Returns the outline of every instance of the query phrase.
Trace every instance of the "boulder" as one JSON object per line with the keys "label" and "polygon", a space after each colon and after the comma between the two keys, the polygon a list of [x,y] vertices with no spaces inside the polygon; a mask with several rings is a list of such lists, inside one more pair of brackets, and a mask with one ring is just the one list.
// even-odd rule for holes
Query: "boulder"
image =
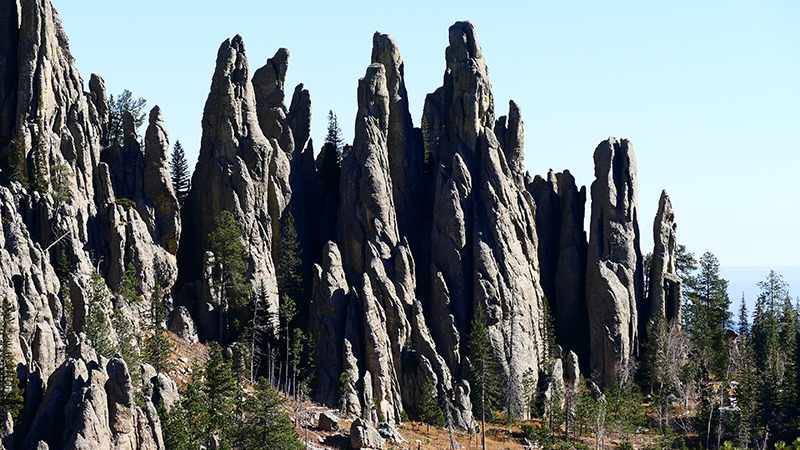
{"label": "boulder", "polygon": [[319,415],[318,426],[319,429],[325,431],[339,431],[339,419],[336,415],[329,412],[324,412]]}
{"label": "boulder", "polygon": [[385,448],[384,441],[378,431],[370,425],[359,418],[352,422],[350,430],[351,448],[356,449],[381,449]]}
{"label": "boulder", "polygon": [[172,310],[169,328],[176,336],[191,345],[193,345],[199,342],[198,332],[197,327],[188,309],[184,306],[178,306]]}

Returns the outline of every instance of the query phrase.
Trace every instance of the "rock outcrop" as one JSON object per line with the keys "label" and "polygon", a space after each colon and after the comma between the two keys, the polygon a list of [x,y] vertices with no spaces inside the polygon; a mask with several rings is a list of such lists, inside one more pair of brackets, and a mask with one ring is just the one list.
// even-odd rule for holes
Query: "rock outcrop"
{"label": "rock outcrop", "polygon": [[661,194],[658,208],[653,227],[654,248],[649,277],[650,285],[648,291],[647,307],[643,311],[643,321],[645,325],[654,314],[659,314],[669,323],[676,321],[681,324],[682,280],[677,274],[675,256],[677,249],[676,233],[677,225],[674,220],[674,213],[669,196],[665,189]]}
{"label": "rock outcrop", "polygon": [[[357,417],[352,432],[353,448],[383,448],[384,442],[372,425],[383,421],[382,431],[393,442],[404,412],[418,416],[423,406],[423,385],[430,379],[454,428],[473,429],[469,384],[463,380],[467,363],[467,340],[476,310],[485,311],[492,348],[502,374],[504,406],[517,417],[525,417],[522,374],[533,373],[534,384],[547,358],[547,305],[555,318],[555,338],[566,354],[553,367],[550,393],[575,385],[580,376],[598,373],[607,384],[636,358],[644,321],[659,311],[669,320],[680,320],[681,283],[675,269],[675,223],[670,198],[663,192],[654,226],[655,248],[647,300],[643,288],[635,158],[629,141],[610,138],[596,148],[589,243],[583,228],[586,192],[567,170],[534,178],[524,172],[524,127],[520,105],[510,100],[508,114],[497,119],[488,71],[472,22],[457,22],[450,28],[443,85],[426,97],[420,127],[412,123],[402,57],[395,39],[375,32],[370,65],[358,83],[354,141],[342,149],[325,143],[315,161],[311,130],[311,98],[303,84],[297,85],[287,107],[286,81],[290,52],[282,47],[251,77],[243,39],[237,35],[220,46],[202,121],[203,135],[190,191],[182,209],[173,190],[168,161],[169,137],[161,107],[152,107],[142,140],[132,111],[114,111],[102,77],[92,74],[87,93],[71,56],[67,36],[50,0],[0,0],[0,294],[13,303],[12,355],[25,389],[25,406],[21,416],[22,448],[164,449],[155,403],[171,409],[179,399],[176,382],[146,364],[130,369],[122,359],[99,356],[85,336],[94,271],[104,279],[103,293],[120,292],[129,266],[135,268],[136,296],[149,298],[157,287],[170,296],[171,330],[188,345],[237,337],[225,325],[231,306],[216,283],[210,236],[222,211],[233,213],[247,251],[246,283],[265,288],[269,312],[277,313],[279,298],[276,265],[283,252],[281,241],[295,227],[305,294],[298,294],[295,325],[307,323],[315,342],[319,400]],[[134,330],[146,307],[118,293],[111,305]],[[142,373],[143,404],[135,402],[130,370]]]}
{"label": "rock outcrop", "polygon": [[163,449],[160,420],[150,399],[145,399],[145,409],[134,404],[133,388],[128,367],[122,359],[115,358],[110,360],[82,354],[79,358],[68,358],[48,379],[42,403],[31,422],[30,429],[21,446],[22,450],[41,448],[42,442],[50,448],[94,449],[98,448],[119,449]]}
{"label": "rock outcrop", "polygon": [[[249,254],[248,278],[265,285],[271,312],[277,311],[277,284],[272,253],[273,233],[285,206],[284,195],[288,181],[275,176],[274,167],[286,158],[282,151],[274,146],[264,135],[258,121],[254,89],[249,77],[249,68],[243,39],[238,35],[223,42],[218,52],[217,62],[203,116],[203,132],[198,160],[192,179],[192,186],[182,210],[183,221],[189,224],[182,235],[187,244],[179,256],[184,283],[203,279],[204,252],[212,250],[207,236],[216,228],[215,220],[223,210],[232,212],[243,232]],[[198,313],[212,307],[217,310],[222,307],[206,288],[199,294],[194,306]],[[204,338],[227,339],[216,329],[203,329],[203,321],[199,321]]]}
{"label": "rock outcrop", "polygon": [[591,371],[600,375],[607,385],[617,376],[624,380],[638,351],[638,321],[643,289],[643,262],[640,247],[636,161],[630,141],[610,138],[599,144],[594,153],[595,171],[596,178],[591,187],[592,207],[587,263],[586,302],[589,315],[591,350]]}
{"label": "rock outcrop", "polygon": [[545,179],[538,175],[526,186],[536,202],[536,221],[538,237],[538,250],[542,288],[549,304],[555,327],[556,341],[564,349],[578,352],[588,363],[589,347],[588,320],[585,291],[587,239],[583,228],[586,197],[586,187],[578,189],[574,178],[568,170],[554,174],[551,169]]}
{"label": "rock outcrop", "polygon": [[[542,322],[543,294],[540,286],[533,198],[515,182],[516,175],[509,167],[505,149],[494,134],[494,103],[486,65],[472,23],[458,21],[449,30],[450,45],[446,50],[447,67],[443,86],[426,98],[423,116],[423,131],[426,153],[431,154],[434,170],[430,259],[433,290],[426,308],[431,318],[433,335],[438,345],[447,351],[444,355],[452,370],[460,372],[467,333],[474,308],[483,308],[486,312],[492,344],[507,384],[506,398],[512,399],[511,410],[517,417],[524,417],[520,377],[531,368],[536,374],[544,351]],[[520,132],[517,139],[503,139],[507,142],[521,146]],[[509,149],[509,155],[517,155],[516,150]],[[521,126],[521,120],[511,120]]]}

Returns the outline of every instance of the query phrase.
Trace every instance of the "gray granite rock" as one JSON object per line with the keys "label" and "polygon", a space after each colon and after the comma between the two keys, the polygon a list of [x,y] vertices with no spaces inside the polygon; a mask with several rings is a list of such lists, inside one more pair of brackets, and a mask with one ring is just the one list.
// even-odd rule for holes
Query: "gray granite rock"
{"label": "gray granite rock", "polygon": [[381,449],[385,448],[385,444],[381,436],[375,428],[374,428],[368,423],[359,418],[352,422],[350,430],[351,446],[354,449]]}
{"label": "gray granite rock", "polygon": [[677,224],[674,220],[674,213],[671,202],[666,190],[663,190],[659,200],[659,204],[653,227],[654,248],[649,277],[650,285],[648,291],[648,298],[643,313],[643,326],[647,323],[654,314],[659,314],[669,323],[681,323],[682,287],[682,281],[676,270],[675,254],[677,250],[677,242],[676,238]]}
{"label": "gray granite rock", "polygon": [[595,171],[595,180],[592,185],[592,209],[587,260],[586,300],[589,318],[591,346],[591,371],[600,375],[604,383],[609,384],[617,375],[622,379],[630,375],[628,370],[638,351],[638,308],[642,301],[643,281],[638,210],[638,199],[636,173],[636,162],[631,142],[610,138],[599,144],[594,153]]}

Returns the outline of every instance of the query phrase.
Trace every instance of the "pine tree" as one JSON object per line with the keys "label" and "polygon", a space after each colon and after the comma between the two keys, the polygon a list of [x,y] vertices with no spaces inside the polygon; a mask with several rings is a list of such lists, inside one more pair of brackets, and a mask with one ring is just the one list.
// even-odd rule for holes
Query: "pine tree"
{"label": "pine tree", "polygon": [[9,147],[13,150],[9,156],[8,161],[10,168],[9,181],[20,183],[25,189],[29,189],[29,182],[26,173],[27,163],[25,153],[25,146],[24,141],[21,137],[17,137],[10,142]]}
{"label": "pine tree", "polygon": [[281,253],[276,268],[277,280],[280,303],[279,308],[279,316],[281,320],[285,339],[285,382],[289,383],[289,371],[291,348],[291,322],[297,314],[296,302],[304,297],[303,282],[300,270],[302,264],[297,235],[292,214],[290,212],[285,215],[281,232]]}
{"label": "pine tree", "polygon": [[491,413],[497,404],[500,395],[498,370],[490,340],[484,311],[479,305],[476,309],[468,339],[467,348],[468,361],[465,370],[465,376],[471,387],[471,399],[473,406],[473,414],[481,417],[482,446],[485,450],[485,421],[487,409]]}
{"label": "pine tree", "polygon": [[338,121],[336,114],[331,110],[328,115],[328,120],[327,133],[324,144],[330,144],[335,148],[337,157],[337,162],[341,163],[343,156],[343,150],[345,142]]}
{"label": "pine tree", "polygon": [[249,354],[250,358],[249,364],[250,382],[254,384],[261,363],[261,359],[266,355],[262,347],[265,335],[269,334],[272,327],[272,314],[269,310],[268,299],[268,294],[266,286],[262,279],[259,283],[253,297],[251,310],[252,312],[247,334],[250,350]]}
{"label": "pine tree", "polygon": [[146,114],[142,111],[146,104],[146,100],[142,98],[133,99],[131,91],[125,89],[116,99],[112,93],[109,98],[109,111],[108,144],[109,146],[115,143],[122,146],[124,138],[123,117],[125,112],[130,112],[134,119],[134,126],[137,131],[144,123]]}
{"label": "pine tree", "polygon": [[784,371],[782,365],[786,355],[780,347],[780,306],[788,295],[788,285],[784,282],[782,277],[774,271],[770,271],[765,280],[758,283],[761,290],[756,302],[756,308],[751,329],[754,364],[757,369],[760,395],[758,400],[760,425],[767,425],[778,416],[780,390],[783,383],[783,376]]}
{"label": "pine tree", "polygon": [[170,159],[170,169],[173,188],[180,205],[183,205],[190,189],[189,167],[186,158],[185,153],[180,141],[176,141],[173,147]]}
{"label": "pine tree", "polygon": [[110,357],[114,355],[116,351],[116,347],[110,339],[111,325],[106,311],[112,308],[111,304],[108,298],[106,286],[104,281],[98,272],[94,271],[91,276],[90,289],[90,293],[88,301],[88,309],[83,330],[99,355]]}
{"label": "pine tree", "polygon": [[749,320],[749,314],[747,308],[745,297],[744,293],[742,293],[741,302],[738,317],[738,334],[743,337],[749,336],[750,329]]}
{"label": "pine tree", "polygon": [[300,450],[305,447],[300,441],[296,430],[289,417],[281,408],[284,400],[272,387],[266,379],[260,378],[256,387],[254,395],[247,397],[242,408],[242,422],[238,429],[235,440],[236,448],[246,449],[255,448],[271,450]]}
{"label": "pine tree", "polygon": [[728,356],[725,344],[725,330],[731,326],[730,302],[727,292],[727,281],[720,277],[718,260],[712,253],[706,252],[700,259],[699,273],[694,279],[688,290],[689,301],[684,309],[684,325],[689,335],[694,348],[701,360],[709,364],[708,370],[718,379],[722,379],[726,371]]}
{"label": "pine tree", "polygon": [[33,140],[30,158],[31,159],[30,184],[31,188],[43,195],[48,193],[49,187],[49,168],[48,159],[49,147],[43,119],[43,113],[42,98],[40,95],[39,104],[38,125]]}
{"label": "pine tree", "polygon": [[293,375],[292,386],[293,395],[296,399],[298,394],[297,389],[297,366],[301,361],[306,337],[300,328],[294,328],[293,339],[291,349],[291,355],[290,362],[292,366],[292,373]]}
{"label": "pine tree", "polygon": [[213,281],[212,285],[216,288],[221,290],[222,296],[221,315],[219,325],[219,337],[222,344],[226,343],[228,338],[228,318],[231,307],[240,307],[245,306],[250,292],[250,287],[246,280],[247,272],[249,268],[248,257],[243,238],[243,231],[230,211],[222,211],[215,220],[216,229],[209,234],[209,241],[215,258],[212,270]]}
{"label": "pine tree", "polygon": [[617,377],[611,385],[606,387],[605,396],[608,403],[608,410],[612,422],[617,431],[623,438],[624,442],[629,443],[638,428],[644,423],[645,415],[642,403],[642,395],[637,385],[631,381],[621,381]]}
{"label": "pine tree", "polygon": [[149,326],[152,335],[148,337],[145,343],[145,358],[148,363],[154,367],[157,372],[167,372],[170,367],[170,357],[174,348],[169,340],[168,333],[165,324],[167,317],[166,309],[164,305],[162,291],[160,286],[157,282],[150,299]]}
{"label": "pine tree", "polygon": [[651,393],[654,398],[654,405],[657,409],[657,416],[660,428],[668,421],[670,405],[670,400],[677,382],[672,375],[670,368],[668,341],[668,332],[665,317],[659,312],[653,315],[647,325],[647,341],[645,345],[642,370],[645,379],[648,383]]}
{"label": "pine tree", "polygon": [[129,304],[138,303],[140,302],[139,293],[139,281],[137,275],[137,271],[133,263],[129,262],[126,267],[121,286],[120,293]]}
{"label": "pine tree", "polygon": [[208,439],[207,424],[208,413],[202,389],[202,368],[195,366],[192,375],[191,380],[181,392],[180,401],[174,403],[171,409],[167,412],[162,402],[157,407],[157,411],[162,422],[162,433],[166,450],[196,450],[206,445]]}
{"label": "pine tree", "polygon": [[[23,399],[20,388],[12,351],[12,340],[11,327],[14,320],[13,314],[14,312],[8,297],[4,297],[2,304],[2,329],[0,329],[0,417],[4,424],[5,418],[10,413],[15,423],[18,423],[19,415],[22,409],[23,403]],[[7,432],[12,430],[2,430],[0,427],[0,435],[4,435],[3,431]]]}
{"label": "pine tree", "polygon": [[420,419],[428,425],[428,431],[430,425],[440,428],[445,426],[445,420],[443,412],[438,403],[436,389],[431,379],[428,376],[422,386],[422,409],[420,415]]}
{"label": "pine tree", "polygon": [[291,352],[290,351],[290,324],[292,320],[297,314],[296,305],[293,299],[287,294],[284,293],[280,295],[279,316],[281,320],[285,338],[285,350],[286,358],[284,362],[285,371],[284,372],[284,381],[288,386],[289,378],[289,361]]}
{"label": "pine tree", "polygon": [[209,359],[203,371],[204,380],[201,388],[205,402],[205,409],[207,416],[207,434],[210,443],[212,436],[217,435],[222,445],[227,447],[234,432],[234,405],[239,392],[230,365],[223,360],[222,350],[218,343],[212,342],[209,346]]}
{"label": "pine tree", "polygon": [[53,198],[56,204],[56,209],[71,199],[71,193],[70,188],[72,185],[72,179],[73,175],[69,167],[69,166],[58,164],[51,167],[51,173],[50,180],[53,190]]}
{"label": "pine tree", "polygon": [[[140,362],[140,356],[138,344],[134,331],[134,327],[130,320],[125,315],[122,308],[112,308],[111,322],[118,339],[118,343],[115,347],[115,352],[119,354],[125,361],[128,367],[136,367]],[[131,375],[137,383],[140,376],[139,371],[131,371]]]}

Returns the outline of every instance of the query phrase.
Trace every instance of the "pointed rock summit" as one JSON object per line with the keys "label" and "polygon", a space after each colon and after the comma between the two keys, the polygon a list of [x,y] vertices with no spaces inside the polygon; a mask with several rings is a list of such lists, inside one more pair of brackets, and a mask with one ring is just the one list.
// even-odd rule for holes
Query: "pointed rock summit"
{"label": "pointed rock summit", "polygon": [[642,301],[643,283],[643,262],[640,247],[636,161],[630,141],[610,138],[599,144],[594,153],[595,179],[591,187],[592,205],[587,261],[586,301],[589,317],[591,348],[591,372],[600,374],[607,385],[616,377],[623,379],[631,375],[629,371],[634,358],[638,353],[638,333],[639,307]]}

